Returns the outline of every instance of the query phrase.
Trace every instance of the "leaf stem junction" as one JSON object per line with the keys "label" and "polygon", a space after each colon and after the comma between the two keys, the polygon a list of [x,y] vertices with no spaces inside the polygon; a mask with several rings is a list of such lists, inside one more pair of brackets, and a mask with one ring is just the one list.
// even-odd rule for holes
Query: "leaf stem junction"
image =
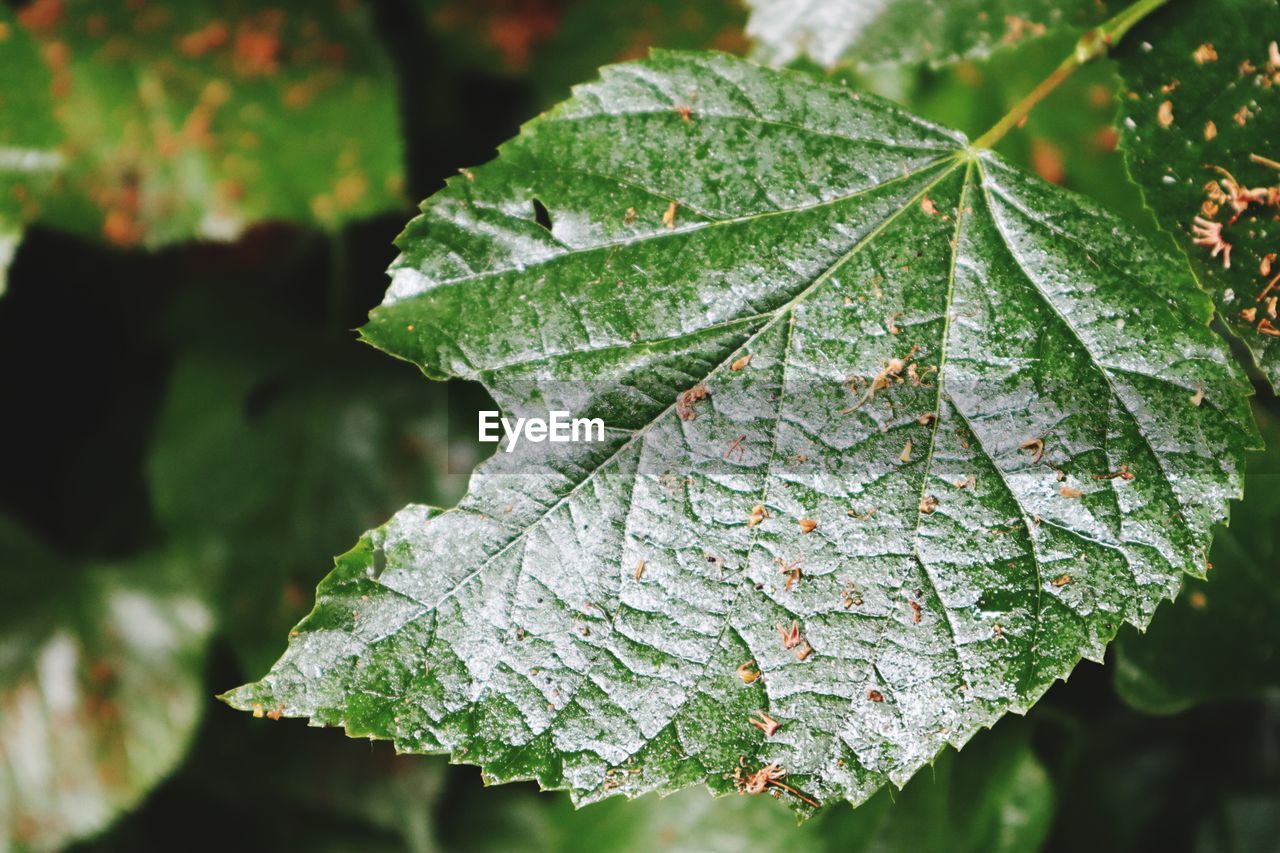
{"label": "leaf stem junction", "polygon": [[1118,43],[1130,29],[1152,12],[1162,6],[1168,0],[1138,0],[1101,25],[1090,30],[1080,38],[1071,54],[1044,80],[1029,93],[991,128],[974,141],[973,147],[979,149],[992,148],[1013,128],[1021,124],[1033,109],[1060,85],[1078,68],[1107,53],[1110,48]]}

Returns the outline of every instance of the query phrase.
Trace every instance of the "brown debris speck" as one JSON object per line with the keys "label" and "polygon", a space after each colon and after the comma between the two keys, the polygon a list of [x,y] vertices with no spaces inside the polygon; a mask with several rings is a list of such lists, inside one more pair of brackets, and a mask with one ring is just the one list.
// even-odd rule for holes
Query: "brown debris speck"
{"label": "brown debris speck", "polygon": [[1204,127],[1204,141],[1210,141],[1217,137],[1217,129],[1216,124],[1212,121],[1207,121]]}
{"label": "brown debris speck", "polygon": [[761,674],[758,669],[754,669],[755,664],[755,660],[750,660],[736,667],[736,673],[745,685],[753,683],[760,678]]}
{"label": "brown debris speck", "polygon": [[802,533],[806,534],[810,533],[817,528],[818,524],[815,519],[803,518],[799,520],[798,524]]}
{"label": "brown debris speck", "polygon": [[735,372],[744,370],[750,363],[753,357],[750,353],[737,359],[731,364],[730,369]]}
{"label": "brown debris speck", "polygon": [[679,206],[678,202],[672,201],[664,213],[662,220],[664,225],[670,230],[674,230],[675,226],[677,213]]}
{"label": "brown debris speck", "polygon": [[908,602],[912,610],[913,624],[920,624],[922,620],[922,609],[918,602],[913,600]]}
{"label": "brown debris speck", "polygon": [[934,513],[939,505],[939,501],[932,495],[924,495],[921,499],[918,506],[919,512],[926,515]]}
{"label": "brown debris speck", "polygon": [[879,703],[884,701],[884,696],[880,691],[873,689],[869,689],[867,692],[867,699],[871,701]]}
{"label": "brown debris speck", "polygon": [[789,591],[800,581],[802,574],[800,564],[801,560],[796,560],[789,563],[779,557],[775,557],[774,561],[780,568],[780,573],[787,576],[787,580],[784,587],[785,591]]}
{"label": "brown debris speck", "polygon": [[1021,450],[1032,452],[1032,464],[1038,464],[1042,460],[1045,448],[1044,441],[1039,438],[1034,438],[1023,442],[1020,446]]}
{"label": "brown debris speck", "polygon": [[1060,495],[1065,498],[1072,499],[1077,499],[1083,497],[1083,492],[1072,487],[1063,485],[1060,490]]}
{"label": "brown debris speck", "polygon": [[760,524],[766,519],[770,517],[770,513],[763,504],[757,504],[751,510],[747,526],[752,528]]}
{"label": "brown debris speck", "polygon": [[1174,118],[1172,101],[1166,99],[1160,105],[1157,111],[1157,121],[1162,128],[1168,128],[1173,124]]}
{"label": "brown debris speck", "polygon": [[1201,65],[1218,60],[1218,55],[1212,44],[1206,42],[1197,47],[1191,56],[1197,65]]}
{"label": "brown debris speck", "polygon": [[679,394],[676,403],[676,413],[682,421],[691,421],[697,419],[697,413],[694,408],[695,404],[707,398],[709,394],[706,384],[699,384]]}
{"label": "brown debris speck", "polygon": [[780,727],[780,723],[769,715],[763,711],[757,711],[757,718],[753,718],[749,719],[750,725],[761,730],[766,738],[771,737]]}
{"label": "brown debris speck", "polygon": [[645,560],[641,559],[636,564],[633,574],[634,579],[638,581],[642,579],[646,566]]}
{"label": "brown debris speck", "polygon": [[1064,573],[1051,581],[1051,584],[1055,587],[1060,588],[1072,582],[1072,575]]}

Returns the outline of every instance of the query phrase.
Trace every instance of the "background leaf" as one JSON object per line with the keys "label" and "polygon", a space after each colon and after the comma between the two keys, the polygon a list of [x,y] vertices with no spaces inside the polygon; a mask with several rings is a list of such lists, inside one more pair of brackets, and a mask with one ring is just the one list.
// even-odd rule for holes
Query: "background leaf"
{"label": "background leaf", "polygon": [[[1280,163],[1258,162],[1256,156],[1280,162],[1280,124],[1274,117],[1280,106],[1280,52],[1273,53],[1276,34],[1262,25],[1280,16],[1278,0],[1225,0],[1213,3],[1176,2],[1145,21],[1116,55],[1128,91],[1123,98],[1123,146],[1129,168],[1159,222],[1185,252],[1200,283],[1213,296],[1222,318],[1248,347],[1273,386],[1280,382],[1280,323],[1272,297],[1280,296],[1280,234],[1274,225],[1280,202]],[[1241,197],[1249,189],[1261,190],[1252,202]]]}
{"label": "background leaf", "polygon": [[[718,55],[667,54],[612,69],[502,148],[499,160],[456,179],[405,232],[388,297],[363,334],[431,375],[482,379],[508,414],[562,407],[603,416],[612,428],[603,444],[544,445],[482,466],[456,512],[410,507],[342,558],[282,659],[264,680],[231,693],[233,705],[301,717],[482,765],[491,782],[530,777],[586,800],[706,783],[730,791],[727,774],[776,762],[812,797],[861,801],[1012,710],[1024,710],[1083,656],[1096,659],[1124,620],[1142,625],[1187,572],[1200,573],[1210,528],[1238,489],[1240,449],[1253,435],[1244,386],[1223,344],[1205,329],[1211,311],[1172,260],[1126,235],[1106,213],[967,148],[961,139],[872,98]],[[764,709],[782,726],[766,740],[748,719]],[[1162,348],[1124,330],[1130,321],[1161,332]],[[750,660],[762,676],[743,680],[735,671]],[[704,382],[710,399],[681,397]]]}
{"label": "background leaf", "polygon": [[191,590],[191,577],[168,556],[158,554],[116,566],[85,566],[60,584],[52,596],[43,587],[57,570],[49,566],[58,559],[7,519],[0,519],[0,566],[20,567],[26,578],[22,588],[6,591],[0,641],[0,839],[7,849],[53,850],[70,840],[101,830],[121,812],[130,809],[182,759],[203,707],[201,688],[205,643],[212,624],[210,613]]}
{"label": "background leaf", "polygon": [[263,4],[258,2],[157,4],[136,8],[125,1],[36,0],[17,14],[36,44],[44,66],[24,70],[21,77],[37,94],[45,77],[61,137],[64,166],[53,191],[33,197],[41,222],[125,246],[153,247],[190,239],[234,240],[248,225],[266,220],[292,220],[328,227],[402,205],[403,171],[393,77],[360,4]]}
{"label": "background leaf", "polygon": [[[281,653],[283,633],[303,615],[314,579],[314,563],[350,544],[361,530],[382,521],[406,500],[455,501],[464,489],[466,472],[478,461],[469,432],[457,431],[464,439],[451,447],[446,388],[421,384],[412,371],[350,344],[348,338],[318,334],[292,322],[285,313],[271,314],[236,300],[222,288],[193,293],[175,312],[172,333],[184,345],[170,378],[171,391],[157,425],[149,466],[149,481],[160,523],[212,577],[225,628],[249,673],[268,665]],[[227,338],[226,329],[239,327],[236,338]]]}
{"label": "background leaf", "polygon": [[804,55],[827,69],[840,64],[867,66],[893,63],[944,63],[963,57],[982,57],[997,48],[1060,29],[1081,31],[1105,19],[1109,4],[1092,0],[962,0],[940,3],[929,0],[887,0],[878,3],[861,0],[745,0],[752,13],[746,32],[759,42],[757,57],[774,65],[784,65]]}

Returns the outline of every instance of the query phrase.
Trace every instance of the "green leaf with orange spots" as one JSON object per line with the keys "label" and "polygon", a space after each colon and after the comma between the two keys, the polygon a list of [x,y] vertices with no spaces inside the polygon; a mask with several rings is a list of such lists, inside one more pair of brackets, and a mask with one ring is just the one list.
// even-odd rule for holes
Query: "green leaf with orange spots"
{"label": "green leaf with orange spots", "polygon": [[865,800],[1011,712],[1023,712],[1083,657],[1097,660],[1124,622],[1145,625],[1158,604],[1203,569],[1212,529],[1240,488],[1243,448],[1256,437],[1240,370],[1209,325],[1213,309],[1177,261],[1089,202],[1010,167],[1003,159],[875,97],[719,54],[659,52],[648,60],[612,67],[502,146],[497,160],[453,179],[404,231],[387,296],[362,332],[367,341],[435,376],[481,380],[508,418],[547,418],[553,410],[602,421],[602,434],[558,444],[530,437],[481,466],[457,509],[408,507],[340,558],[281,659],[264,678],[226,696],[235,707],[300,718],[480,765],[491,783],[528,778],[584,801],[706,784],[717,792],[773,790],[803,812],[814,802]]}
{"label": "green leaf with orange spots", "polygon": [[592,75],[601,65],[644,57],[651,48],[686,49],[715,49],[745,54],[749,44],[744,32],[747,13],[739,0],[642,0],[631,4],[612,0],[523,0],[418,0],[417,6],[429,31],[452,65],[491,73],[495,70],[527,78],[539,106],[552,104],[568,95],[571,86]]}
{"label": "green leaf with orange spots", "polygon": [[1246,345],[1273,386],[1280,388],[1280,198],[1280,30],[1266,26],[1280,19],[1280,0],[1222,0],[1212,3],[1175,0],[1134,31],[1117,57],[1124,82],[1122,144],[1130,171],[1159,222],[1189,257],[1196,277],[1213,298],[1221,316]]}
{"label": "green leaf with orange spots", "polygon": [[156,247],[188,239],[231,240],[254,223],[275,220],[309,223],[328,228],[401,205],[402,162],[393,74],[373,36],[366,9],[356,3],[207,2],[156,4],[129,1],[37,0],[17,13],[22,26],[37,46],[44,67],[30,72],[48,78],[35,89],[47,91],[61,136],[63,166],[53,190],[31,201],[40,222],[125,245]]}
{"label": "green leaf with orange spots", "polygon": [[36,199],[46,193],[53,176],[62,166],[62,155],[57,151],[63,137],[53,117],[50,76],[41,64],[35,43],[20,25],[7,6],[0,5],[0,79],[6,83],[0,93],[0,295],[5,291],[7,270],[14,257],[26,223],[37,217],[39,209]]}
{"label": "green leaf with orange spots", "polygon": [[0,847],[7,850],[52,850],[103,829],[118,815],[136,806],[146,792],[173,769],[185,753],[205,703],[202,685],[204,652],[213,619],[193,589],[196,584],[178,561],[159,553],[112,565],[68,566],[8,519],[0,516],[0,558],[9,574],[0,617]]}
{"label": "green leaf with orange spots", "polygon": [[1110,6],[1116,11],[1128,4],[1085,0],[874,0],[745,0],[751,12],[747,33],[758,42],[757,57],[782,66],[804,56],[826,68],[842,65],[867,66],[926,63],[936,65],[960,59],[982,57],[1003,46],[1015,44],[1053,32],[1082,31],[1105,20]]}

